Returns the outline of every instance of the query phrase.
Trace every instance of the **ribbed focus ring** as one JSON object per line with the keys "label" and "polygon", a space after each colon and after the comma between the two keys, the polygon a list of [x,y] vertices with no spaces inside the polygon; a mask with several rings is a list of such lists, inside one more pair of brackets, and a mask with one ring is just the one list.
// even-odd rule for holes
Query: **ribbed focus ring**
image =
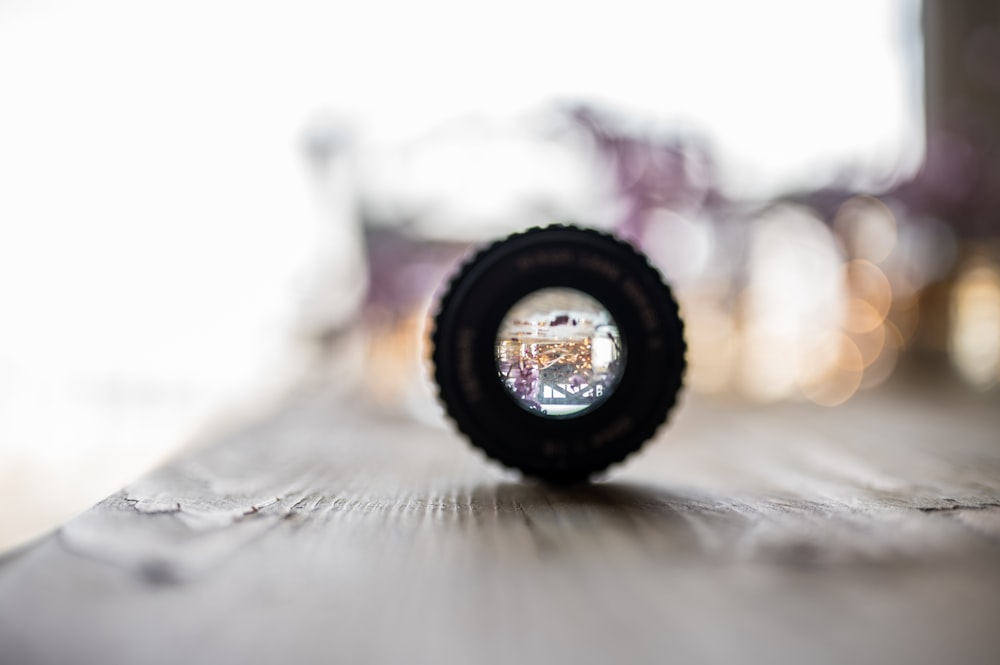
{"label": "ribbed focus ring", "polygon": [[[631,245],[595,230],[559,225],[527,230],[487,246],[464,262],[449,282],[440,299],[431,336],[433,372],[441,403],[461,433],[490,457],[525,474],[555,483],[583,481],[639,449],[666,419],[675,404],[685,369],[685,342],[676,300],[656,269]],[[538,313],[545,303],[553,303],[551,320]],[[566,303],[594,303],[582,313]],[[526,312],[534,313],[529,321],[521,320]]]}

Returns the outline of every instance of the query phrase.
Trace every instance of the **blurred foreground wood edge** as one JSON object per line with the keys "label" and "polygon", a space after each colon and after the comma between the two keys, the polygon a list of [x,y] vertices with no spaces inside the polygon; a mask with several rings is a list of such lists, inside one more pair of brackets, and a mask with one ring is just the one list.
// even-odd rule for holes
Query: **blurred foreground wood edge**
{"label": "blurred foreground wood edge", "polygon": [[861,397],[836,410],[797,404],[755,408],[688,397],[648,449],[595,485],[561,490],[523,482],[487,463],[447,428],[383,416],[319,390],[290,401],[276,412],[185,455],[107,499],[51,535],[0,559],[0,664],[54,663],[569,662],[996,663],[1000,649],[1000,415],[995,400],[969,400],[948,392],[904,398],[889,391]]}

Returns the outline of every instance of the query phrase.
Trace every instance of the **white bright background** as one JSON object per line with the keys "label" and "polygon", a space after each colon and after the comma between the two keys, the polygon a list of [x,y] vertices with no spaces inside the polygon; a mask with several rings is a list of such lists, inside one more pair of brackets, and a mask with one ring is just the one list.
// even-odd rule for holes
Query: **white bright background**
{"label": "white bright background", "polygon": [[621,0],[605,3],[514,1],[485,4],[453,0],[344,2],[126,1],[0,0],[0,550],[37,534],[127,482],[174,450],[223,410],[242,403],[279,374],[324,220],[300,153],[302,131],[314,114],[327,108],[354,122],[364,141],[398,141],[470,111],[509,116],[556,99],[601,102],[665,125],[694,129],[711,138],[730,194],[759,197],[794,186],[815,184],[845,163],[873,176],[913,168],[922,155],[916,2],[856,0],[805,4],[794,0],[671,2]]}

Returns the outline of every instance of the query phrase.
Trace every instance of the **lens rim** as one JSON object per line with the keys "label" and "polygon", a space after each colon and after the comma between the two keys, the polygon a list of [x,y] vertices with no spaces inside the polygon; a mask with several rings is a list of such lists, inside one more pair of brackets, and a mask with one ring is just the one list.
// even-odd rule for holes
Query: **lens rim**
{"label": "lens rim", "polygon": [[[582,481],[636,451],[660,426],[675,403],[686,365],[683,326],[672,292],[646,258],[627,243],[595,230],[558,225],[533,229],[505,238],[477,254],[458,271],[441,298],[431,337],[434,376],[442,403],[459,430],[487,455],[530,476],[553,482]],[[617,324],[629,357],[615,390],[601,403],[571,418],[547,418],[531,413],[516,403],[496,374],[495,345],[500,323],[514,304],[536,290],[561,287],[581,291],[603,304]]]}

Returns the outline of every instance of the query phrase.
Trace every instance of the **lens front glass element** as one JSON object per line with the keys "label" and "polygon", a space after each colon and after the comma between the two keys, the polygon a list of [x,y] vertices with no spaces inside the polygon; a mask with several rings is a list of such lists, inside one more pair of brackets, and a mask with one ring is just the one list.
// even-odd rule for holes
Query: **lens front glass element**
{"label": "lens front glass element", "polygon": [[518,405],[542,417],[575,417],[595,408],[615,391],[624,369],[625,351],[618,326],[607,309],[593,297],[574,289],[559,287],[542,289],[529,294],[517,302],[504,317],[497,332],[495,349],[498,378]]}

